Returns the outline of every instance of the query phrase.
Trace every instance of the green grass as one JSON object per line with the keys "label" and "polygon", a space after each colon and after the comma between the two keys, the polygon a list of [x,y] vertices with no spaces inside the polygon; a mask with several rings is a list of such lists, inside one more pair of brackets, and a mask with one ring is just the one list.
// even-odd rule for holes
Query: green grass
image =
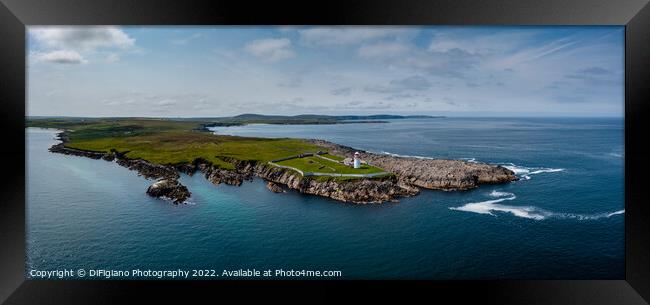
{"label": "green grass", "polygon": [[[92,118],[88,119],[72,118],[57,118],[55,119],[27,119],[27,126],[32,127],[57,128],[66,130],[70,140],[66,145],[67,147],[91,151],[108,152],[114,149],[133,159],[141,159],[155,164],[172,165],[190,163],[198,158],[207,160],[216,166],[226,169],[235,169],[231,159],[246,161],[266,162],[307,152],[321,151],[326,149],[301,139],[281,138],[261,138],[218,135],[199,129],[205,121],[155,119],[139,118]],[[358,170],[339,163],[313,156],[304,158],[299,158],[278,162],[278,164],[291,166],[307,172],[319,172],[347,174],[354,173],[364,174],[382,172],[380,168],[364,165]],[[322,156],[336,160],[343,160],[344,157],[327,154]],[[337,177],[341,181],[359,178]]]}
{"label": "green grass", "polygon": [[294,167],[306,172],[320,172],[325,173],[348,174],[368,174],[381,172],[385,171],[383,169],[363,164],[358,170],[340,163],[330,161],[314,156],[310,157],[298,158],[277,162],[277,164],[281,165]]}
{"label": "green grass", "polygon": [[345,158],[340,156],[334,155],[332,155],[328,153],[324,154],[321,155],[321,156],[331,159],[339,161],[343,161]]}

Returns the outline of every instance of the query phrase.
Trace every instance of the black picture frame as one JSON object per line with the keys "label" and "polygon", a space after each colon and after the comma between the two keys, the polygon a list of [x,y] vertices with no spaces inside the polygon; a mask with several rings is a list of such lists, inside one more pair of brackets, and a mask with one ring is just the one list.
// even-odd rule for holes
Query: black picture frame
{"label": "black picture frame", "polygon": [[[93,0],[0,0],[0,92],[2,143],[0,147],[4,171],[0,178],[0,301],[9,304],[85,304],[130,303],[139,299],[149,303],[155,300],[188,303],[189,297],[207,297],[207,302],[250,303],[253,297],[265,302],[270,298],[285,302],[335,302],[378,299],[384,301],[418,297],[433,301],[449,300],[453,303],[470,300],[482,303],[517,304],[647,304],[650,297],[650,197],[645,189],[650,169],[647,146],[649,125],[650,71],[650,7],[647,0],[608,1],[604,0],[555,0],[551,1],[517,0],[377,1],[305,1],[300,3],[272,1],[254,3],[249,1]],[[428,281],[115,281],[55,281],[25,280],[25,163],[25,133],[26,72],[25,67],[26,25],[220,25],[224,24],[285,25],[289,24],[368,25],[396,24],[411,25],[443,24],[448,25],[625,25],[625,61],[625,252],[626,267],[624,280],[562,280]]]}

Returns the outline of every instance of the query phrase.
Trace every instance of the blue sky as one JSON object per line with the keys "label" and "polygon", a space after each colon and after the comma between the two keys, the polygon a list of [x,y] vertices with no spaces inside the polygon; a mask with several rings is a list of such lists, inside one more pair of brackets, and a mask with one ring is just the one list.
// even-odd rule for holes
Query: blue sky
{"label": "blue sky", "polygon": [[251,27],[231,26],[209,27],[28,27],[28,115],[87,116],[214,117],[250,113],[277,114],[418,114],[467,116],[624,116],[624,27],[448,27],[442,26],[420,27]]}

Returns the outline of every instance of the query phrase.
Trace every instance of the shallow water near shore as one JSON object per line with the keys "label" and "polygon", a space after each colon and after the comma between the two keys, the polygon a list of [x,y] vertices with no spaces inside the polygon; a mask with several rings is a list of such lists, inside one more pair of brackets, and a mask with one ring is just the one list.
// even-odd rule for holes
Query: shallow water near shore
{"label": "shallow water near shore", "polygon": [[358,206],[290,191],[284,194],[271,193],[259,178],[238,187],[224,185],[214,186],[200,175],[182,176],[181,181],[192,192],[191,205],[178,205],[146,196],[145,190],[152,182],[112,162],[51,153],[46,150],[56,142],[54,130],[27,128],[27,269],[112,269],[116,270],[149,269],[246,269],[340,270],[346,279],[493,279],[498,278],[529,279],[611,279],[624,277],[624,156],[622,119],[462,118],[393,120],[385,124],[295,125],[255,125],[213,128],[218,133],[249,136],[319,138],[373,152],[430,158],[446,158],[501,164],[515,171],[521,180],[509,184],[485,186],[464,192],[423,191],[418,196],[401,199],[399,203]]}

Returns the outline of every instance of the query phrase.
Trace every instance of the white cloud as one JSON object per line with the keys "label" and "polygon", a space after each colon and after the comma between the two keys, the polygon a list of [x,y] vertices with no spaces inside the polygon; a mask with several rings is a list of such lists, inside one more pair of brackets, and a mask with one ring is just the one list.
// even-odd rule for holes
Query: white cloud
{"label": "white cloud", "polygon": [[105,61],[108,63],[112,63],[116,62],[120,60],[120,56],[118,54],[114,53],[111,53],[107,55]]}
{"label": "white cloud", "polygon": [[292,49],[290,40],[286,38],[280,38],[278,39],[263,39],[255,40],[251,42],[245,46],[245,50],[250,53],[258,57],[261,57],[269,61],[273,62],[294,57],[296,55]]}
{"label": "white cloud", "polygon": [[30,27],[29,31],[32,36],[38,43],[47,48],[65,49],[69,49],[81,51],[91,51],[100,48],[113,48],[126,49],[135,46],[135,39],[131,37],[117,27],[109,26],[77,27],[73,26],[67,27],[54,27],[48,26],[46,27]]}
{"label": "white cloud", "polygon": [[90,61],[85,58],[101,60],[97,55],[109,50],[110,52],[102,61],[109,63],[117,62],[120,58],[118,52],[122,52],[126,50],[132,50],[135,45],[135,39],[131,37],[117,27],[111,26],[65,26],[61,27],[55,26],[45,26],[43,27],[29,27],[29,33],[35,43],[37,51],[34,56],[37,61],[64,64],[69,64],[86,63]]}
{"label": "white cloud", "polygon": [[529,48],[525,48],[507,56],[504,56],[490,62],[490,66],[497,67],[503,69],[511,68],[521,64],[537,60],[555,53],[559,51],[572,46],[578,43],[578,41],[565,38],[555,40],[537,47]]}
{"label": "white cloud", "polygon": [[383,42],[379,43],[374,44],[361,46],[358,51],[358,55],[365,58],[385,58],[392,57],[403,54],[409,51],[409,47],[403,43],[391,42]]}
{"label": "white cloud", "polygon": [[451,51],[455,49],[474,55],[500,54],[516,48],[530,38],[534,36],[535,32],[506,31],[499,33],[476,35],[457,35],[463,32],[455,32],[436,32],[428,48],[432,52],[443,53]]}
{"label": "white cloud", "polygon": [[183,38],[179,38],[177,39],[171,40],[171,43],[177,45],[185,45],[193,40],[203,37],[204,36],[200,33],[195,33],[191,35]]}
{"label": "white cloud", "polygon": [[79,64],[87,62],[80,54],[74,51],[64,50],[56,50],[58,51],[44,52],[36,52],[32,54],[35,61],[40,62],[47,62],[65,64]]}
{"label": "white cloud", "polygon": [[170,99],[164,99],[157,102],[158,107],[159,106],[172,106],[176,104],[177,102],[176,100]]}
{"label": "white cloud", "polygon": [[298,31],[301,39],[304,43],[311,45],[344,45],[357,44],[366,41],[379,39],[394,36],[403,36],[409,29],[390,27],[314,27],[316,28],[303,29]]}

